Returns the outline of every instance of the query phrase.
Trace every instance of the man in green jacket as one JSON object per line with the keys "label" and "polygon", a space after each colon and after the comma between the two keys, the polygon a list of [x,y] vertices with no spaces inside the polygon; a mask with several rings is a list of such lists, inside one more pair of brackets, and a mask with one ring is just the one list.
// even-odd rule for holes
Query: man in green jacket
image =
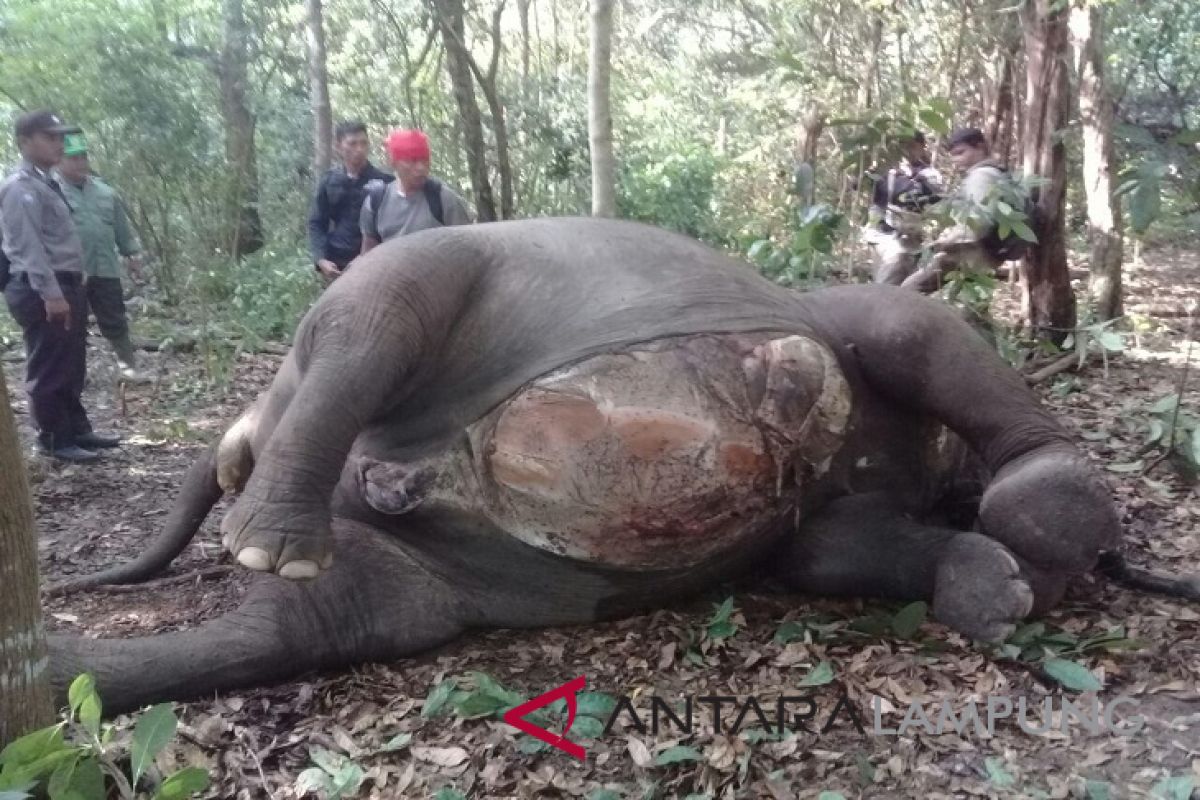
{"label": "man in green jacket", "polygon": [[127,259],[131,274],[141,278],[141,247],[130,225],[124,205],[114,189],[90,173],[87,144],[82,132],[65,136],[64,156],[58,167],[64,193],[82,242],[88,304],[104,337],[111,343],[116,355],[122,379],[132,383],[148,382],[148,378],[137,370],[135,350],[131,342],[123,292],[118,254]]}

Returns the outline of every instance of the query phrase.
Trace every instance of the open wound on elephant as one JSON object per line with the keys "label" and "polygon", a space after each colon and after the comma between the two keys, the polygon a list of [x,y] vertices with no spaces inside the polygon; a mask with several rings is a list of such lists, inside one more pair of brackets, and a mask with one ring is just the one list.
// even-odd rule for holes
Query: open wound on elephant
{"label": "open wound on elephant", "polygon": [[751,539],[782,531],[781,522],[791,520],[801,487],[780,478],[823,469],[838,446],[849,415],[849,392],[826,348],[802,337],[740,334],[683,337],[591,359],[540,378],[474,426],[483,442],[470,473],[486,484],[462,495],[478,497],[484,514],[527,543],[564,555],[636,569],[697,562],[738,540]]}

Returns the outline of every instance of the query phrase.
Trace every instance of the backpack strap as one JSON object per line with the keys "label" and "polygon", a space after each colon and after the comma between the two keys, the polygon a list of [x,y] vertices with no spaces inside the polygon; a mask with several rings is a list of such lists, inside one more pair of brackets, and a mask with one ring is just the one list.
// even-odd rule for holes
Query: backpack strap
{"label": "backpack strap", "polygon": [[433,177],[427,177],[422,187],[431,213],[435,220],[441,225],[445,225],[442,197],[442,183]]}
{"label": "backpack strap", "polygon": [[371,204],[372,214],[372,221],[377,233],[378,227],[377,222],[379,211],[386,193],[389,183],[379,180],[370,182],[367,188],[367,195]]}

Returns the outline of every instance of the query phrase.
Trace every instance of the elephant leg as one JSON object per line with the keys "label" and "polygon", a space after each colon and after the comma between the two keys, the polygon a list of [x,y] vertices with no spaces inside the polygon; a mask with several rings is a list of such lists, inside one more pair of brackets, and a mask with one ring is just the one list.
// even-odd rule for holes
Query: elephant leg
{"label": "elephant leg", "polygon": [[882,492],[841,497],[801,524],[800,530],[787,540],[772,560],[776,574],[792,589],[818,595],[850,597],[872,596],[896,600],[931,600],[935,619],[969,637],[983,641],[1004,640],[1022,618],[1046,612],[1061,600],[1067,576],[1048,573],[1015,556],[1005,545],[979,534],[924,524],[911,518],[897,501]]}
{"label": "elephant leg", "polygon": [[1115,547],[1121,531],[1108,489],[1063,428],[1033,394],[1019,375],[944,303],[907,291],[884,286],[865,288],[849,286],[815,292],[802,298],[815,322],[847,362],[860,373],[870,389],[890,402],[938,420],[959,435],[983,460],[992,476],[981,501],[979,524],[983,531],[1035,566],[1053,573],[1082,573],[1094,567],[1099,551]]}
{"label": "elephant leg", "polygon": [[438,373],[430,355],[438,352],[465,311],[479,265],[472,262],[464,269],[437,269],[438,264],[421,260],[419,250],[410,249],[406,261],[387,261],[388,251],[380,250],[330,287],[302,322],[296,334],[297,343],[266,398],[252,435],[253,471],[222,525],[225,545],[241,564],[254,570],[275,572],[288,579],[312,579],[332,564],[330,502],[348,455],[359,433],[413,394]]}
{"label": "elephant leg", "polygon": [[429,572],[382,535],[366,526],[339,520],[337,538],[344,554],[335,566],[313,581],[295,582],[271,575],[259,576],[238,609],[193,629],[129,639],[95,639],[76,636],[50,636],[49,641],[52,684],[62,702],[72,678],[83,672],[93,673],[107,714],[122,713],[150,703],[170,700],[183,701],[217,692],[273,684],[316,671],[343,669],[364,662],[387,662],[424,651],[456,638],[473,617],[453,587]]}

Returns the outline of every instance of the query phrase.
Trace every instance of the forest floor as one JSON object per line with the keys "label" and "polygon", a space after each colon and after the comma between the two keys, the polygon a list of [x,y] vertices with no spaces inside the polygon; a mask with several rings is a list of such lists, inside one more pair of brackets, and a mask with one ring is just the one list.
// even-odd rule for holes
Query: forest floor
{"label": "forest floor", "polygon": [[[369,666],[179,705],[181,734],[159,759],[162,766],[201,766],[214,778],[208,797],[285,799],[306,796],[303,786],[319,763],[361,788],[347,797],[805,798],[831,791],[847,798],[1056,797],[1187,797],[1200,778],[1200,606],[1131,591],[1094,576],[1077,581],[1059,609],[1018,633],[1018,646],[1002,652],[980,648],[922,615],[922,608],[870,602],[834,602],[801,596],[738,594],[721,610],[722,593],[615,623],[561,629],[472,633],[435,652],[394,664]],[[241,355],[227,388],[206,387],[203,358],[189,354],[147,353],[144,365],[160,375],[157,385],[115,390],[112,356],[102,338],[91,337],[86,403],[98,427],[123,433],[128,441],[98,466],[60,466],[30,455],[43,582],[50,583],[129,559],[157,533],[189,463],[270,380],[279,356]],[[1195,487],[1165,461],[1144,475],[1159,451],[1141,453],[1155,403],[1176,390],[1184,364],[1186,317],[1166,315],[1200,299],[1200,261],[1195,253],[1162,248],[1128,269],[1127,309],[1151,311],[1118,354],[1035,387],[1110,481],[1133,562],[1175,572],[1200,570],[1200,504]],[[45,601],[49,629],[91,636],[134,636],[189,627],[234,607],[248,577],[235,570],[222,579],[72,595]],[[588,748],[585,762],[542,746],[502,722],[487,694],[503,696],[487,679],[529,699],[582,674],[589,692],[570,736]],[[613,698],[627,697],[648,724],[651,694],[676,707],[684,698],[719,695],[759,699],[766,721],[750,712],[738,732],[713,733],[711,703],[696,701],[696,732],[687,736],[665,722],[658,736],[634,730],[625,712],[607,735],[600,732]],[[924,728],[909,709],[916,702],[935,724],[945,700],[958,715],[974,700],[986,725],[988,696],[1025,700],[1031,709],[1026,727],[998,712],[993,734],[975,728],[939,733]],[[1077,721],[1038,734],[1043,697],[1058,711],[1064,697],[1083,709],[1097,696],[1116,727],[1095,731]],[[217,527],[228,501],[222,501],[196,541],[169,570],[174,577],[229,560],[219,549]],[[814,692],[812,733],[773,734],[776,697]],[[3,363],[27,451],[32,443],[17,357],[11,350]],[[999,319],[1014,319],[1016,286],[999,285],[995,305]],[[861,734],[838,699],[845,693],[865,729]],[[1066,688],[1090,677],[1103,684],[1098,693]],[[725,708],[726,729],[737,714]]]}

